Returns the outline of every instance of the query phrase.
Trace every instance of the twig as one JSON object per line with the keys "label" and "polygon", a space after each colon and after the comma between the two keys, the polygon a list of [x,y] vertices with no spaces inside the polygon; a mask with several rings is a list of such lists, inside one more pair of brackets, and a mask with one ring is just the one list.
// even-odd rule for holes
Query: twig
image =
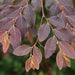
{"label": "twig", "polygon": [[66,19],[67,25],[69,25],[71,28],[72,30],[72,27],[69,23],[67,17],[68,19],[68,16],[63,9],[64,7],[65,6],[61,4],[60,0],[58,0],[57,4],[58,3],[59,4],[63,14],[64,14],[64,15]]}

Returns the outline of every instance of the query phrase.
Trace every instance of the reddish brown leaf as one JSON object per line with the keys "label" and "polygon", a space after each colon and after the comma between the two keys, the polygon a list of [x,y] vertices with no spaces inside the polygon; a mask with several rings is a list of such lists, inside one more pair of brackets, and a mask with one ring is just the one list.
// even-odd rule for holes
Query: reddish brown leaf
{"label": "reddish brown leaf", "polygon": [[37,57],[33,55],[26,61],[25,68],[27,72],[32,68],[33,70],[37,69],[38,71],[39,67],[39,62],[37,58],[35,58]]}
{"label": "reddish brown leaf", "polygon": [[14,27],[10,30],[10,37],[11,45],[12,45],[14,49],[18,47],[21,43],[21,34],[18,28]]}
{"label": "reddish brown leaf", "polygon": [[37,58],[35,58],[37,57],[33,55],[31,58],[31,67],[33,70],[36,69],[38,70],[39,68],[39,62]]}
{"label": "reddish brown leaf", "polygon": [[29,45],[21,45],[23,46],[18,46],[13,52],[13,54],[19,56],[23,56],[29,53],[32,49]]}
{"label": "reddish brown leaf", "polygon": [[57,40],[56,39],[52,37],[51,39],[50,37],[49,41],[48,39],[45,45],[45,49],[44,47],[45,51],[45,58],[50,58],[48,57],[53,56],[51,55],[55,52],[56,48],[56,44]]}
{"label": "reddish brown leaf", "polygon": [[34,11],[33,10],[32,6],[30,5],[26,5],[26,7],[24,9],[23,13],[27,22],[29,27],[33,25],[35,25],[36,19],[36,15]]}
{"label": "reddish brown leaf", "polygon": [[62,69],[64,65],[64,61],[62,52],[60,50],[57,54],[56,59],[57,65],[60,70]]}
{"label": "reddish brown leaf", "polygon": [[64,11],[66,15],[75,15],[75,9],[73,7],[69,6],[65,6],[63,7],[63,11]]}
{"label": "reddish brown leaf", "polygon": [[1,43],[6,36],[7,36],[7,32],[5,31],[0,31],[0,41]]}
{"label": "reddish brown leaf", "polygon": [[38,32],[38,37],[40,42],[44,41],[48,36],[50,32],[50,28],[48,24],[45,24],[41,25],[41,26]]}
{"label": "reddish brown leaf", "polygon": [[62,50],[66,56],[71,57],[69,58],[75,59],[75,51],[73,47],[69,44],[67,42],[61,41],[60,40],[59,45],[60,50]]}
{"label": "reddish brown leaf", "polygon": [[26,4],[28,0],[15,0],[13,4],[16,5],[21,6],[25,5],[25,2]]}
{"label": "reddish brown leaf", "polygon": [[4,18],[14,18],[18,15],[21,10],[22,9],[17,6],[9,6],[7,7],[1,11],[1,17]]}
{"label": "reddish brown leaf", "polygon": [[73,27],[75,27],[75,16],[73,15],[69,16],[68,15],[68,20]]}
{"label": "reddish brown leaf", "polygon": [[3,2],[1,3],[5,4],[9,4],[13,2],[15,0],[2,0]]}
{"label": "reddish brown leaf", "polygon": [[31,56],[30,58],[26,60],[25,67],[25,68],[27,72],[31,69],[30,63],[31,65]]}
{"label": "reddish brown leaf", "polygon": [[42,54],[39,48],[35,46],[33,49],[33,55],[36,56],[39,61],[40,64],[42,60]]}
{"label": "reddish brown leaf", "polygon": [[50,12],[50,16],[55,16],[61,12],[59,4],[55,2],[56,3],[53,3],[49,10]]}
{"label": "reddish brown leaf", "polygon": [[57,17],[64,21],[65,26],[66,24],[66,18],[64,14],[64,12],[63,14],[62,12],[58,14]]}
{"label": "reddish brown leaf", "polygon": [[55,29],[55,34],[60,40],[64,41],[69,42],[74,39],[73,33],[68,29],[66,28],[58,28],[60,29]]}
{"label": "reddish brown leaf", "polygon": [[30,42],[33,42],[33,37],[32,33],[28,31],[27,33],[27,37]]}
{"label": "reddish brown leaf", "polygon": [[3,52],[6,53],[10,45],[10,43],[7,35],[2,42],[3,48]]}
{"label": "reddish brown leaf", "polygon": [[70,59],[66,56],[64,54],[63,58],[64,56],[64,61],[66,65],[66,66],[71,67]]}
{"label": "reddish brown leaf", "polygon": [[60,0],[60,3],[65,6],[68,6],[73,7],[73,1],[71,0],[65,0],[67,1],[63,0]]}
{"label": "reddish brown leaf", "polygon": [[11,18],[4,18],[0,20],[0,31],[5,30],[3,31],[8,31],[13,25],[14,24],[14,20]]}
{"label": "reddish brown leaf", "polygon": [[28,29],[27,24],[27,23],[23,15],[20,15],[17,20],[16,23],[16,27],[20,30],[22,37],[22,39],[24,39],[26,35],[27,31],[27,27]]}
{"label": "reddish brown leaf", "polygon": [[54,25],[55,27],[58,26],[65,27],[65,21],[60,17],[56,16],[52,16],[50,19],[50,23]]}

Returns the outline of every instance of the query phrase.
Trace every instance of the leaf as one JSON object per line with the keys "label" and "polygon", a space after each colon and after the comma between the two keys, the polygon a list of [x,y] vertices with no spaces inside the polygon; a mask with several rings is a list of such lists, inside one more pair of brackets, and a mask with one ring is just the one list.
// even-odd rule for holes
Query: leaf
{"label": "leaf", "polygon": [[19,45],[20,47],[21,41],[21,34],[18,28],[14,27],[10,30],[10,37],[11,45],[12,45],[14,49],[18,47]]}
{"label": "leaf", "polygon": [[63,0],[60,0],[60,3],[65,6],[68,6],[73,7],[73,1],[71,0],[65,0],[67,1]]}
{"label": "leaf", "polygon": [[23,15],[20,15],[17,20],[16,23],[16,27],[20,30],[22,38],[23,39],[24,39],[27,33],[27,27],[28,29],[27,24],[27,23]]}
{"label": "leaf", "polygon": [[26,61],[25,68],[27,72],[32,68],[33,70],[36,69],[38,70],[39,68],[39,62],[37,58],[35,58],[37,57],[33,55]]}
{"label": "leaf", "polygon": [[55,16],[61,12],[60,7],[58,3],[54,3],[54,5],[53,3],[49,10],[50,14],[50,16]]}
{"label": "leaf", "polygon": [[13,2],[15,0],[3,0],[2,4],[9,4]]}
{"label": "leaf", "polygon": [[[38,70],[39,68],[39,62],[37,58],[35,58],[37,57],[33,55],[31,58],[31,67],[33,70],[36,69]],[[34,63],[34,64],[33,65],[33,63]]]}
{"label": "leaf", "polygon": [[74,35],[71,29],[71,25],[68,23],[67,23],[65,28],[70,31],[71,31],[71,32],[73,35],[74,37]]}
{"label": "leaf", "polygon": [[33,55],[36,56],[39,61],[40,64],[42,60],[42,54],[39,48],[35,46],[33,49]]}
{"label": "leaf", "polygon": [[40,12],[41,8],[41,0],[32,0],[31,3],[33,7],[36,12]]}
{"label": "leaf", "polygon": [[73,8],[74,6],[73,5],[73,1],[71,0],[65,0],[67,1],[63,0],[59,0],[58,2],[62,5],[63,5],[62,9],[65,13],[67,15],[75,15],[75,9]]}
{"label": "leaf", "polygon": [[45,0],[45,8],[48,9],[52,6],[51,5],[56,1],[54,0]]}
{"label": "leaf", "polygon": [[8,7],[8,5],[4,4],[5,5],[0,5],[0,14],[1,12],[1,11]]}
{"label": "leaf", "polygon": [[58,26],[65,27],[65,21],[61,18],[57,16],[52,16],[49,20],[51,24],[55,26],[55,27]]}
{"label": "leaf", "polygon": [[6,36],[7,36],[7,32],[5,31],[0,31],[0,41],[1,43]]}
{"label": "leaf", "polygon": [[60,50],[57,54],[56,59],[57,65],[60,70],[62,69],[64,65],[64,61],[62,52]]}
{"label": "leaf", "polygon": [[39,30],[38,33],[38,37],[40,42],[44,41],[48,36],[50,32],[50,28],[48,24],[44,24],[42,25],[41,25]]}
{"label": "leaf", "polygon": [[60,13],[56,16],[58,17],[62,20],[63,20],[66,25],[66,18],[64,14],[65,13],[60,12],[62,13]]}
{"label": "leaf", "polygon": [[13,4],[13,5],[22,6],[26,4],[28,0],[15,0]]}
{"label": "leaf", "polygon": [[4,17],[9,18],[14,18],[20,13],[21,9],[20,7],[16,6],[9,6],[7,7],[3,10],[1,12],[1,18],[6,18]]}
{"label": "leaf", "polygon": [[8,31],[14,24],[14,20],[11,18],[3,18],[5,19],[1,19],[0,22],[0,31]]}
{"label": "leaf", "polygon": [[31,58],[30,58],[26,60],[25,67],[27,73],[31,68],[31,64],[30,66],[31,62]]}
{"label": "leaf", "polygon": [[52,37],[53,38],[48,39],[46,43],[44,48],[45,52],[45,58],[49,58],[51,56],[53,56],[51,55],[55,52],[56,48],[56,44],[57,40],[56,39]]}
{"label": "leaf", "polygon": [[67,42],[61,41],[60,40],[59,45],[60,50],[62,50],[66,56],[71,57],[69,58],[75,59],[75,51],[73,47],[69,44]]}
{"label": "leaf", "polygon": [[68,20],[73,27],[75,27],[75,16],[73,15],[69,16],[68,15]]}
{"label": "leaf", "polygon": [[65,14],[69,16],[70,15],[75,15],[75,9],[72,7],[68,6],[64,6],[62,10],[66,13]]}
{"label": "leaf", "polygon": [[74,37],[71,31],[65,28],[58,28],[60,29],[55,29],[55,34],[60,40],[64,41],[69,42],[74,39]]}
{"label": "leaf", "polygon": [[30,42],[33,42],[33,37],[32,33],[28,31],[27,33],[27,37]]}
{"label": "leaf", "polygon": [[3,50],[3,51],[5,54],[8,50],[10,43],[7,35],[2,42]]}
{"label": "leaf", "polygon": [[32,49],[29,45],[21,45],[23,46],[18,46],[13,52],[13,54],[19,56],[23,56],[29,53]]}
{"label": "leaf", "polygon": [[36,26],[31,26],[29,29],[29,30],[33,35],[37,35],[37,30]]}
{"label": "leaf", "polygon": [[66,65],[66,66],[71,67],[70,60],[67,56],[64,55],[63,58],[64,56],[64,61]]}
{"label": "leaf", "polygon": [[6,8],[9,6],[5,4],[4,5],[0,5],[0,20],[2,17],[1,12]]}
{"label": "leaf", "polygon": [[33,25],[35,25],[36,20],[36,16],[34,11],[33,10],[31,5],[26,5],[26,7],[24,9],[23,13],[27,22],[29,27]]}

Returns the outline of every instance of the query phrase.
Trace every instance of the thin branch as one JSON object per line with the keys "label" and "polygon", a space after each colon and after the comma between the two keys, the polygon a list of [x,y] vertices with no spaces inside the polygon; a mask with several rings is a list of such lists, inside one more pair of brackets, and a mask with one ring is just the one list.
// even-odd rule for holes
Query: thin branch
{"label": "thin branch", "polygon": [[63,14],[64,14],[64,15],[66,19],[67,24],[65,25],[69,25],[71,28],[72,31],[72,27],[69,23],[67,17],[68,19],[68,16],[63,9],[64,7],[65,6],[61,4],[60,0],[58,0],[57,4],[58,3],[59,4]]}
{"label": "thin branch", "polygon": [[[15,23],[13,25],[8,31],[9,34],[10,31],[14,26],[18,18],[22,13],[25,7],[29,2],[31,0],[28,0],[22,8],[21,6],[21,10],[17,16],[13,19]],[[15,1],[16,0],[14,0],[14,1]]]}
{"label": "thin branch", "polygon": [[42,21],[44,17],[45,19],[46,20],[48,25],[50,25],[50,26],[52,30],[54,35],[56,35],[54,33],[54,29],[50,23],[49,22],[46,16],[45,15],[44,11],[43,0],[41,0],[42,12],[42,19],[41,19]]}
{"label": "thin branch", "polygon": [[[46,20],[48,25],[50,25],[51,28],[53,32],[54,37],[55,36],[54,29],[50,23],[49,22],[46,16],[45,15],[44,11],[43,0],[41,0],[41,4],[42,10],[42,16],[40,24],[41,27],[43,19],[44,17],[45,19]],[[33,46],[33,47],[36,46],[36,45],[39,40],[37,37],[37,40]]]}

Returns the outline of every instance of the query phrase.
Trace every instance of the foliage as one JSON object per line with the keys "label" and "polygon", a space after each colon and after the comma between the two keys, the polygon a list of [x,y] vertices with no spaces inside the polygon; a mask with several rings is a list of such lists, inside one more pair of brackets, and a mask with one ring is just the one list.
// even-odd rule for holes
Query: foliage
{"label": "foliage", "polygon": [[[7,0],[3,0],[1,5],[0,6],[0,42],[2,45],[2,50],[5,56],[8,57],[9,57],[9,53],[10,53],[17,56],[23,56],[27,55],[30,57],[26,60],[25,67],[25,68],[27,72],[32,68],[33,70],[36,69],[38,70],[42,59],[47,63],[48,62],[44,59],[50,58],[52,55],[56,55],[56,61],[58,68],[59,66],[60,71],[64,66],[71,67],[70,58],[73,59],[75,59],[75,24],[75,20],[74,22],[75,16],[75,11],[74,7],[73,2],[72,0],[66,0],[66,3],[65,0],[44,0],[46,1],[40,0]],[[37,16],[40,13],[42,13],[41,21],[40,22],[38,21]],[[41,48],[43,48],[44,51],[43,52]],[[25,42],[28,40],[29,43]],[[45,2],[45,8],[44,6],[43,2],[44,4]],[[37,22],[38,22],[40,23],[38,25]],[[45,9],[47,11],[45,12]],[[46,21],[43,21],[44,20]]]}

